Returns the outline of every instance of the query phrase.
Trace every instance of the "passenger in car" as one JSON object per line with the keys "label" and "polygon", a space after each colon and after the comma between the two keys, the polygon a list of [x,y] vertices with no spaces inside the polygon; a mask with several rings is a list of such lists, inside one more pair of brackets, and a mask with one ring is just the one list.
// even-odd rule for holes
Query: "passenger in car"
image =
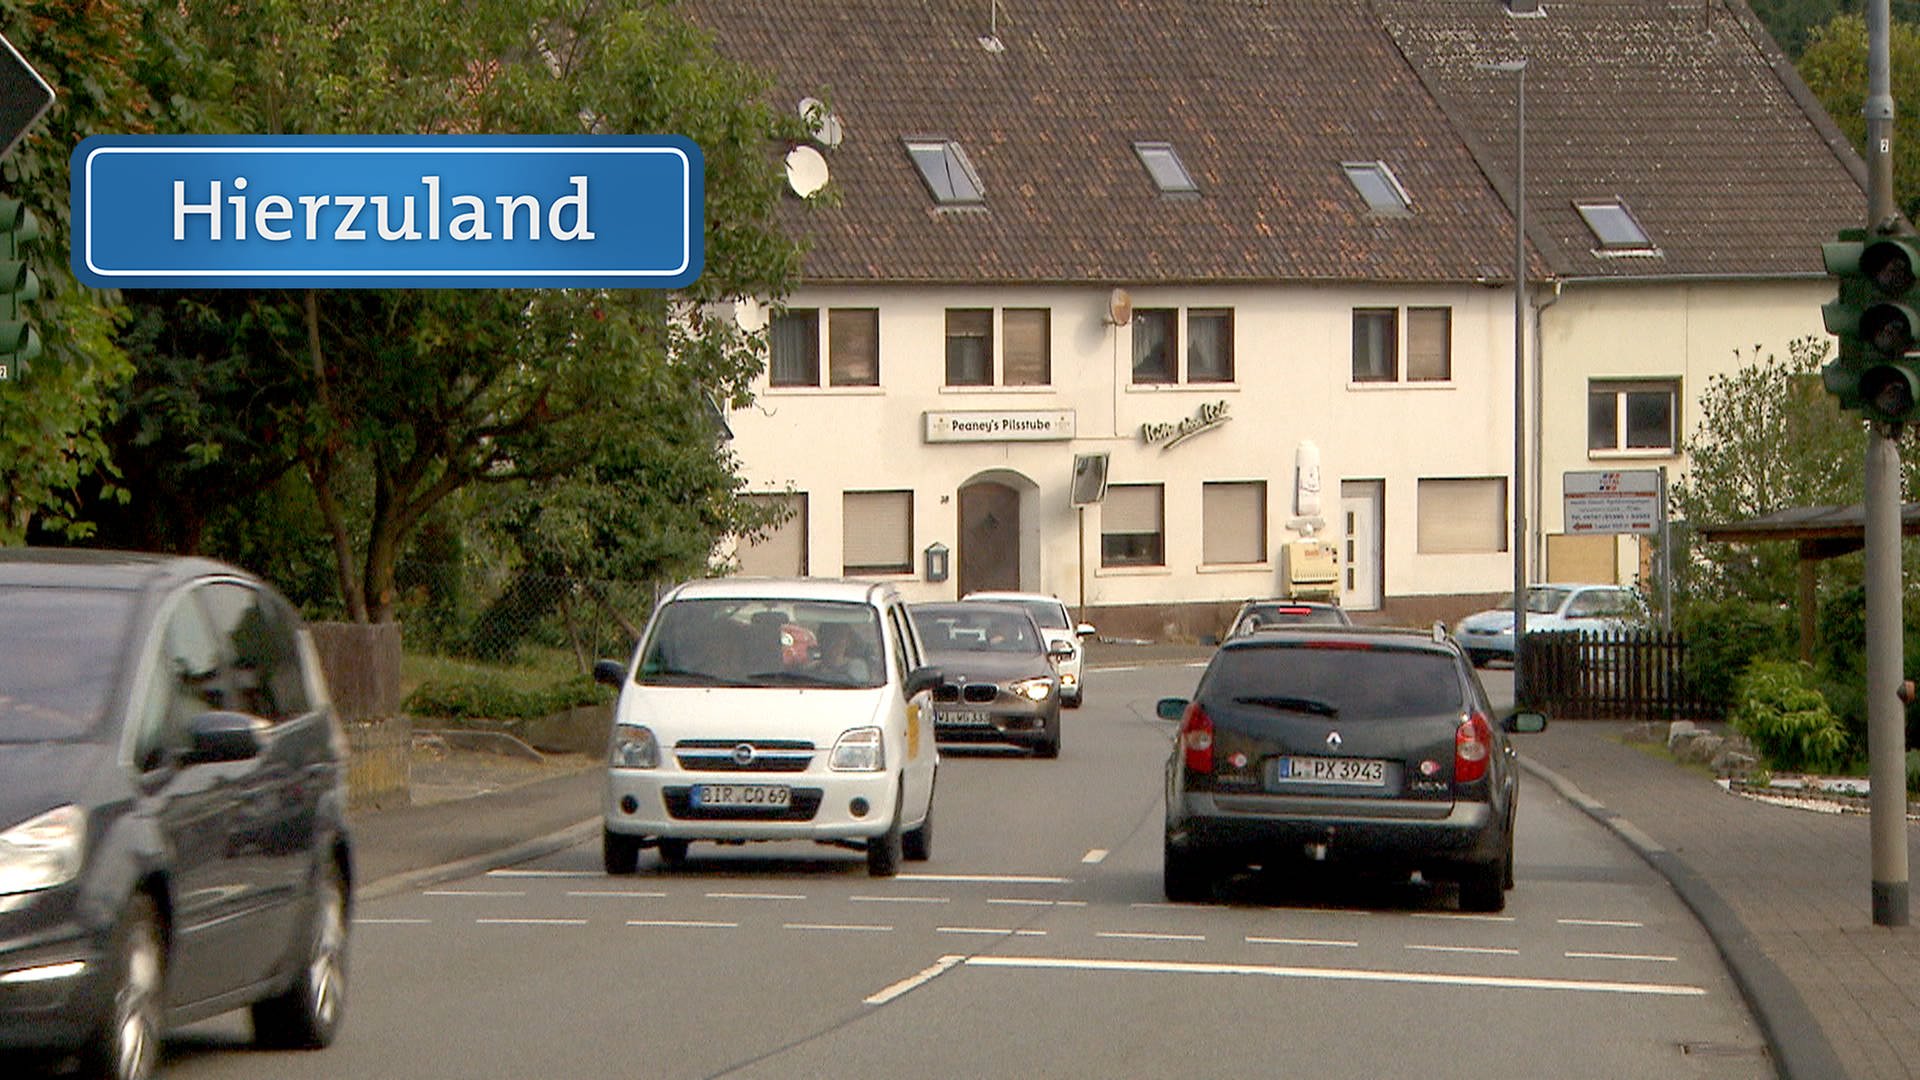
{"label": "passenger in car", "polygon": [[818,630],[820,654],[815,666],[816,671],[838,681],[864,684],[871,681],[871,666],[865,658],[855,653],[852,628],[842,623],[824,623]]}

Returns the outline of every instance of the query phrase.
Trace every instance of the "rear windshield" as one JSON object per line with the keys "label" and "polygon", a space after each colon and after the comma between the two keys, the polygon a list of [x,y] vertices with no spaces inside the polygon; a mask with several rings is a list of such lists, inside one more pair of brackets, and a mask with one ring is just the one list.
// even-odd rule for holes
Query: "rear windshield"
{"label": "rear windshield", "polygon": [[753,599],[701,599],[671,601],[658,612],[636,679],[643,684],[678,686],[755,686],[872,687],[884,683],[883,650],[878,612],[864,603]]}
{"label": "rear windshield", "polygon": [[0,586],[0,744],[79,738],[96,728],[123,667],[135,594],[127,591],[71,588]]}
{"label": "rear windshield", "polygon": [[1267,644],[1254,647],[1224,649],[1217,653],[1197,692],[1201,701],[1253,703],[1265,702],[1349,720],[1422,716],[1462,712],[1465,707],[1462,685],[1453,657],[1430,650],[1341,643],[1333,648],[1299,644]]}

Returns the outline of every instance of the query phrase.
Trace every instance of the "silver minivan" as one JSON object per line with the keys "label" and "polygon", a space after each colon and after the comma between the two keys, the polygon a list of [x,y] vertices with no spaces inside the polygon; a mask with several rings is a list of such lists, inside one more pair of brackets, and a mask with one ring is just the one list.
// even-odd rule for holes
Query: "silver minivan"
{"label": "silver minivan", "polygon": [[594,676],[619,689],[609,747],[603,842],[604,866],[609,873],[634,873],[641,849],[653,848],[668,867],[685,861],[691,841],[807,840],[864,847],[872,876],[893,876],[902,859],[924,860],[930,855],[933,792],[938,761],[930,696],[941,675],[929,664],[903,601],[891,585],[846,580],[737,578],[686,582],[662,597],[631,661],[600,661]]}

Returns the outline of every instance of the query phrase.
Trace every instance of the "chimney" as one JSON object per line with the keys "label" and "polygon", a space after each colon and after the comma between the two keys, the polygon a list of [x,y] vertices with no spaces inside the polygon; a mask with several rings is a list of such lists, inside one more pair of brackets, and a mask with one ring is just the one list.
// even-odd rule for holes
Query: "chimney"
{"label": "chimney", "polygon": [[1501,0],[1510,15],[1522,15],[1529,16],[1542,14],[1539,0]]}

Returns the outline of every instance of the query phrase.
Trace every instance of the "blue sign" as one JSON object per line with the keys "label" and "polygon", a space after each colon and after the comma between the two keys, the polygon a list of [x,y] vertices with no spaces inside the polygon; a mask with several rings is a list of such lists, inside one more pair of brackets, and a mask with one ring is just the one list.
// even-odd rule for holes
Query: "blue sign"
{"label": "blue sign", "polygon": [[103,288],[268,287],[570,287],[675,288],[695,281],[703,266],[703,157],[694,142],[675,136],[96,136],[84,140],[72,155],[72,268],[82,283]]}

